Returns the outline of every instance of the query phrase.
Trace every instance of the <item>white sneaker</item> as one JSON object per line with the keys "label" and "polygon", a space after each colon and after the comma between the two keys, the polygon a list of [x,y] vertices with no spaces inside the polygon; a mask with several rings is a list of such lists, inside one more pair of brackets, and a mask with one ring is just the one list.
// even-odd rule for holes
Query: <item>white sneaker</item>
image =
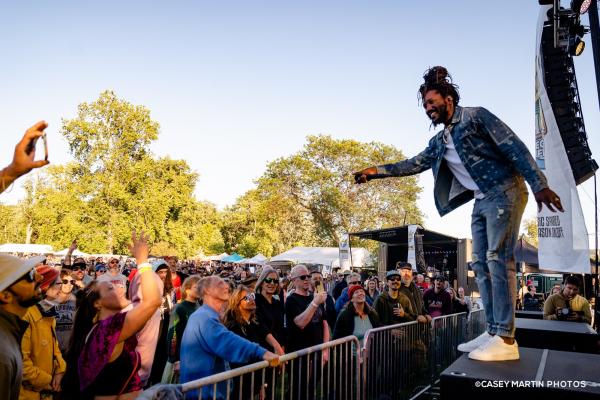
{"label": "white sneaker", "polygon": [[500,336],[496,335],[490,339],[487,343],[469,353],[469,358],[471,359],[483,361],[495,361],[518,360],[519,356],[518,346],[516,340],[512,345],[506,344]]}
{"label": "white sneaker", "polygon": [[458,351],[465,352],[469,353],[474,350],[488,342],[493,336],[486,331],[481,335],[470,341],[457,346]]}

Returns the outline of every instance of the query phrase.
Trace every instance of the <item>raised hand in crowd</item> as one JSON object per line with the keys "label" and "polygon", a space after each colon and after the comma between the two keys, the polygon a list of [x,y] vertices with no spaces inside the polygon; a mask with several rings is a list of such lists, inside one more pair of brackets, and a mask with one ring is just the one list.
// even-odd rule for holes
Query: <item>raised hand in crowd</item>
{"label": "raised hand in crowd", "polygon": [[20,142],[16,145],[12,162],[7,167],[0,171],[0,193],[7,189],[14,181],[23,175],[29,173],[32,169],[41,167],[46,165],[50,162],[46,159],[35,161],[35,146],[38,139],[44,135],[44,129],[49,125],[44,121],[39,121],[26,131]]}

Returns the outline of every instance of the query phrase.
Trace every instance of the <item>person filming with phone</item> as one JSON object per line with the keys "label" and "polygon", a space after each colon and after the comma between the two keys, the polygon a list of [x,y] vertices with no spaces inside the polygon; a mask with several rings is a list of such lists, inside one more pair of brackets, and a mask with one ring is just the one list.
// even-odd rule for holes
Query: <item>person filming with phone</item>
{"label": "person filming with phone", "polygon": [[578,294],[582,283],[577,276],[570,275],[565,279],[564,286],[561,292],[552,295],[548,297],[544,304],[544,319],[551,320],[558,320],[574,322],[582,322],[591,323],[591,312],[589,302],[582,296]]}
{"label": "person filming with phone", "polygon": [[[32,169],[41,167],[49,164],[47,145],[44,129],[49,125],[44,121],[40,121],[28,129],[21,140],[16,146],[11,164],[0,171],[0,193],[4,192],[15,180],[31,171]],[[41,160],[35,160],[36,144],[39,138],[43,139],[45,146],[45,158]]]}

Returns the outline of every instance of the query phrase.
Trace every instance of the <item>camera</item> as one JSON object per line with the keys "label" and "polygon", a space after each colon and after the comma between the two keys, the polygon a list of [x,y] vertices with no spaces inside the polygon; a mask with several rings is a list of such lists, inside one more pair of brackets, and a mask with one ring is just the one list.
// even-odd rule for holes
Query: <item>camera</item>
{"label": "camera", "polygon": [[565,307],[563,308],[558,308],[556,312],[557,316],[557,319],[562,320],[566,320],[569,316],[571,314],[571,310],[569,308]]}

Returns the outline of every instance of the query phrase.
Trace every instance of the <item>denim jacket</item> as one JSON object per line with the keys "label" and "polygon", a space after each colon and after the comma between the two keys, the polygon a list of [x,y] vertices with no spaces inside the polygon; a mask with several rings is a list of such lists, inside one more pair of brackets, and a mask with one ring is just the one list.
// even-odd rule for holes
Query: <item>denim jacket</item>
{"label": "denim jacket", "polygon": [[481,107],[461,107],[457,106],[450,124],[431,139],[426,149],[416,156],[396,163],[377,166],[377,174],[385,176],[404,176],[413,175],[431,168],[434,176],[434,194],[436,206],[441,217],[472,199],[474,195],[473,191],[467,189],[459,183],[450,170],[444,158],[445,146],[443,139],[445,130],[451,135],[458,155],[471,177],[486,197],[509,189],[516,185],[523,185],[523,177],[527,181],[534,193],[548,187],[547,181],[524,144],[507,125],[486,109]]}

